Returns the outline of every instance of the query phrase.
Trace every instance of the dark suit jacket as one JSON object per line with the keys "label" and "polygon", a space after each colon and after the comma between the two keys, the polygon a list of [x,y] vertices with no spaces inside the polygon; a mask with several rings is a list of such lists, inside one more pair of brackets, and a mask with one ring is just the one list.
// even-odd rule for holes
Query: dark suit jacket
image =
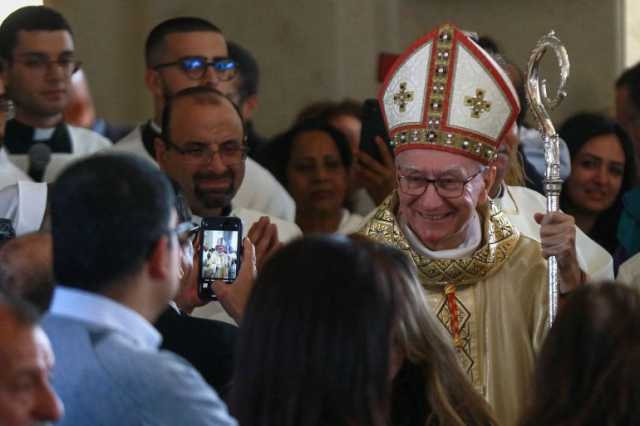
{"label": "dark suit jacket", "polygon": [[162,348],[178,354],[190,362],[203,377],[223,398],[228,393],[233,370],[235,345],[238,328],[232,325],[219,321],[192,317],[185,314],[178,314],[173,308],[168,307],[155,324],[156,329],[160,332],[163,338]]}

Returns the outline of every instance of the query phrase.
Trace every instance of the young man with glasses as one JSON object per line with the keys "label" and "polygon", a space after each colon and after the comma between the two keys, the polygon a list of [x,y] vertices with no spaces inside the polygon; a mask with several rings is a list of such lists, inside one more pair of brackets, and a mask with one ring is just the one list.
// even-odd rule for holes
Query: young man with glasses
{"label": "young man with glasses", "polygon": [[73,34],[64,17],[54,10],[43,6],[28,6],[13,12],[0,24],[0,59],[5,67],[4,75],[7,91],[15,106],[15,117],[6,124],[5,145],[15,163],[37,181],[52,181],[69,161],[109,147],[111,142],[94,132],[67,125],[63,122],[63,111],[69,100],[70,78],[81,67],[74,54]]}
{"label": "young man with glasses", "polygon": [[558,260],[561,295],[570,292],[585,280],[576,260],[574,219],[560,212],[536,216],[541,225],[539,242],[519,232],[502,212],[490,203],[489,195],[496,173],[494,162],[505,134],[511,129],[520,110],[516,93],[506,75],[493,60],[466,35],[451,24],[437,28],[419,40],[401,56],[383,84],[379,101],[395,151],[397,189],[377,210],[361,232],[371,238],[401,248],[414,261],[424,288],[426,300],[450,335],[456,347],[459,360],[476,388],[492,406],[499,424],[516,424],[531,383],[536,351],[545,335],[548,315],[546,258],[553,255]]}
{"label": "young man with glasses", "polygon": [[224,404],[191,365],[173,353],[159,350],[161,336],[152,325],[175,295],[179,285],[181,242],[186,244],[191,224],[178,224],[173,190],[166,176],[148,161],[129,155],[99,155],[74,163],[61,174],[51,192],[51,212],[53,248],[53,270],[57,281],[50,309],[43,321],[43,326],[50,339],[59,362],[53,371],[53,384],[65,404],[64,425],[85,425],[94,418],[103,424],[206,425],[235,425]]}
{"label": "young man with glasses", "polygon": [[[181,90],[196,86],[207,86],[218,90],[226,95],[234,92],[234,79],[236,75],[236,63],[229,58],[225,39],[219,28],[204,19],[192,17],[178,17],[164,21],[156,26],[149,34],[145,46],[145,84],[153,97],[154,111],[153,119],[136,129],[113,146],[115,150],[135,153],[151,159],[155,156],[153,140],[160,132],[161,116],[166,100]],[[287,192],[270,173],[251,158],[246,158],[246,174],[234,198],[234,205],[258,211],[293,223],[295,216],[295,204]]]}

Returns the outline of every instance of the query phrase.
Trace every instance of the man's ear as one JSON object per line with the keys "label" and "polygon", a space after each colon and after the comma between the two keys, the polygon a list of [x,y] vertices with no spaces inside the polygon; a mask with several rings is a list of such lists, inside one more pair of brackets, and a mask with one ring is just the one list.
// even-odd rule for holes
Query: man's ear
{"label": "man's ear", "polygon": [[171,244],[170,240],[167,236],[163,236],[154,243],[151,253],[147,261],[147,269],[150,276],[154,279],[162,281],[168,279],[170,274],[170,267],[169,262],[171,261],[170,244]]}
{"label": "man's ear", "polygon": [[158,71],[148,68],[147,68],[145,72],[144,81],[145,79],[145,85],[155,98],[163,96],[162,83]]}
{"label": "man's ear", "polygon": [[489,165],[487,169],[482,173],[482,177],[485,185],[480,195],[479,200],[479,204],[483,204],[487,202],[489,198],[489,193],[495,181],[496,177],[496,167],[493,165]]}
{"label": "man's ear", "polygon": [[251,120],[254,113],[258,106],[258,95],[252,95],[245,100],[242,105],[240,109],[244,120],[246,121]]}
{"label": "man's ear", "polygon": [[165,144],[161,138],[157,136],[154,139],[154,146],[155,158],[156,162],[160,165],[161,169],[164,169],[164,160],[165,154],[167,149]]}

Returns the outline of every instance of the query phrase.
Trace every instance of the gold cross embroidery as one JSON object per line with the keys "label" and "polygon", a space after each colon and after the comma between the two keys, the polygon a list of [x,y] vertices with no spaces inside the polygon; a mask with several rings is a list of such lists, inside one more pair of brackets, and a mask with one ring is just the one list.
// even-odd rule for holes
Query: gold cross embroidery
{"label": "gold cross embroidery", "polygon": [[465,96],[464,101],[465,105],[471,107],[471,118],[480,118],[480,113],[490,111],[491,107],[491,102],[484,100],[485,91],[481,89],[476,89],[476,97]]}
{"label": "gold cross embroidery", "polygon": [[406,82],[401,82],[399,88],[400,86],[400,91],[394,95],[394,103],[399,106],[400,112],[404,112],[406,108],[406,104],[414,100],[414,91],[406,91]]}

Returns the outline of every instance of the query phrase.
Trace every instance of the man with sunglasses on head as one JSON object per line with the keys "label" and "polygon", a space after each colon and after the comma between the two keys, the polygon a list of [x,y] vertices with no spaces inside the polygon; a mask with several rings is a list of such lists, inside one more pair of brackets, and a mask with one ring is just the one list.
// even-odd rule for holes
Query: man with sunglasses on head
{"label": "man with sunglasses on head", "polygon": [[[151,159],[155,157],[153,140],[160,132],[162,110],[167,99],[182,89],[197,86],[206,86],[214,88],[227,95],[235,91],[233,80],[236,75],[236,63],[229,58],[225,39],[219,28],[204,19],[193,17],[177,17],[162,22],[152,29],[147,38],[145,46],[145,84],[153,97],[154,117],[114,145],[115,150],[135,153]],[[240,206],[293,222],[295,217],[295,204],[287,192],[270,173],[251,158],[247,158],[245,177],[234,198],[234,203]]]}
{"label": "man with sunglasses on head", "polygon": [[67,125],[63,121],[63,111],[69,100],[70,78],[81,67],[74,54],[74,43],[72,30],[63,16],[53,9],[42,6],[27,6],[14,11],[0,24],[0,59],[4,65],[4,75],[7,93],[15,105],[15,118],[7,122],[5,134],[5,147],[17,165],[37,181],[52,181],[67,163],[76,158],[88,155],[111,146],[109,141],[95,132]]}

